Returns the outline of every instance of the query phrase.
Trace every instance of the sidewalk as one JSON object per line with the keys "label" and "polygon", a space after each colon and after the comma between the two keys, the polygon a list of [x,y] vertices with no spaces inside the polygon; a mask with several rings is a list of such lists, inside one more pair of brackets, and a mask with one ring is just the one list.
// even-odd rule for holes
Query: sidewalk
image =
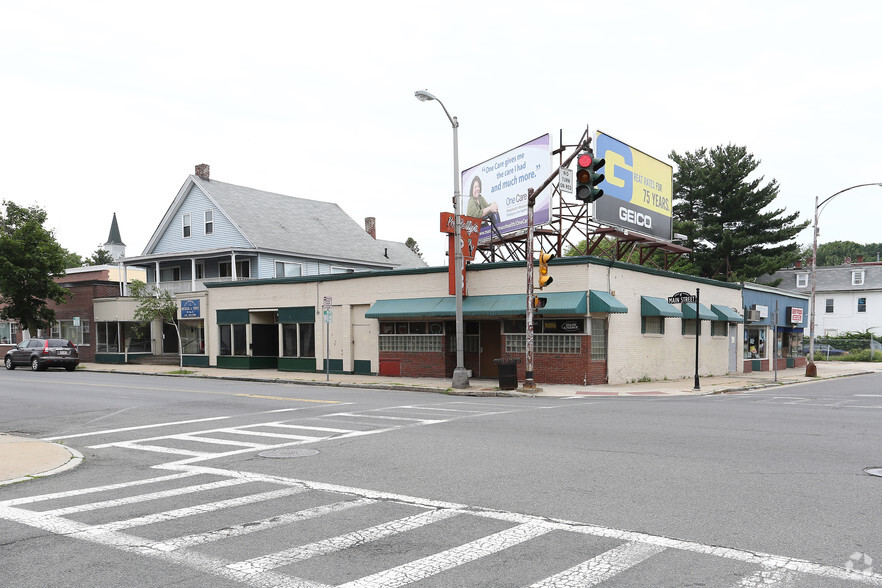
{"label": "sidewalk", "polygon": [[[210,378],[256,382],[268,382],[370,389],[394,389],[463,395],[481,396],[590,398],[595,397],[705,395],[721,393],[728,393],[870,373],[882,371],[882,364],[857,362],[818,362],[818,378],[805,378],[805,367],[778,370],[776,381],[774,372],[760,372],[700,377],[700,390],[694,390],[694,378],[588,386],[552,384],[540,384],[537,392],[526,392],[522,389],[509,391],[498,389],[498,381],[494,379],[470,379],[470,389],[453,391],[449,379],[391,377],[347,374],[316,374],[270,370],[239,370],[212,368],[185,368],[193,374],[181,376],[168,373],[177,370],[173,365],[119,365],[82,363],[80,370],[168,377]],[[0,433],[0,486],[54,474],[78,466],[83,460],[83,455],[71,448],[62,445]]]}

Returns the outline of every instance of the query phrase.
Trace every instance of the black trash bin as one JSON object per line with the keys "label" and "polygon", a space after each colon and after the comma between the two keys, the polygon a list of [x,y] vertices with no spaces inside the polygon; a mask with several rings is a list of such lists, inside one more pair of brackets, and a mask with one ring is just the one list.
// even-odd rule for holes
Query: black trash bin
{"label": "black trash bin", "polygon": [[518,388],[517,365],[520,361],[519,357],[510,359],[494,359],[493,362],[497,365],[498,369],[499,388],[503,390],[513,390]]}

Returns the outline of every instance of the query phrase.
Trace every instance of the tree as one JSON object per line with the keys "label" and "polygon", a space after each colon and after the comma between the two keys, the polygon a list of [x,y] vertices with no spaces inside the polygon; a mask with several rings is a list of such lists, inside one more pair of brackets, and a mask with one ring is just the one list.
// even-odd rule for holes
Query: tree
{"label": "tree", "polygon": [[100,247],[93,252],[92,256],[86,259],[87,265],[97,265],[114,264],[115,260],[109,252]]}
{"label": "tree", "polygon": [[[865,245],[850,241],[834,241],[818,245],[817,266],[833,266],[843,264],[847,258],[854,262],[863,255],[864,261],[875,261],[882,249],[882,244],[874,243]],[[800,257],[808,261],[812,255],[812,247],[810,243],[802,249]]]}
{"label": "tree", "polygon": [[64,255],[64,266],[66,269],[70,268],[74,268],[83,266],[84,262],[82,258],[79,254],[63,249]]}
{"label": "tree", "polygon": [[[155,286],[150,286],[139,280],[133,280],[131,284],[131,296],[137,299],[137,305],[134,317],[138,324],[151,324],[155,319],[171,325],[175,328],[178,341],[179,367],[183,370],[182,359],[182,346],[180,330],[176,320],[178,309],[177,303],[168,291],[159,292]],[[141,327],[136,325],[135,329],[139,331]]]}
{"label": "tree", "polygon": [[55,320],[55,311],[48,307],[49,301],[62,305],[71,293],[53,280],[65,274],[65,250],[58,244],[52,231],[46,229],[43,225],[47,217],[46,211],[36,206],[25,208],[4,200],[5,214],[0,210],[0,318],[18,320],[23,330],[48,329]]}
{"label": "tree", "polygon": [[785,214],[785,208],[771,208],[780,189],[774,178],[763,186],[764,176],[750,178],[761,163],[743,147],[730,144],[708,150],[704,148],[681,155],[672,150],[670,157],[677,165],[675,180],[674,231],[687,235],[686,246],[692,248],[689,260],[697,275],[729,281],[752,281],[759,276],[793,264],[800,256],[799,246],[793,239],[810,221],[797,222],[799,213]]}
{"label": "tree", "polygon": [[417,243],[413,238],[409,237],[404,244],[410,249],[421,259],[423,258],[422,254]]}

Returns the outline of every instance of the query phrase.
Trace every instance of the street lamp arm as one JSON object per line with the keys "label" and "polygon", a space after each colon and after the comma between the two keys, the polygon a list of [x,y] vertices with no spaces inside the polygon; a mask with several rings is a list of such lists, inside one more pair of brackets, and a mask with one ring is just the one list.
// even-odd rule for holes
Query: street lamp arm
{"label": "street lamp arm", "polygon": [[827,203],[835,197],[843,193],[856,188],[868,186],[878,186],[882,187],[882,183],[865,183],[852,186],[848,188],[841,190],[826,198],[822,201],[817,206],[819,213],[821,208]]}

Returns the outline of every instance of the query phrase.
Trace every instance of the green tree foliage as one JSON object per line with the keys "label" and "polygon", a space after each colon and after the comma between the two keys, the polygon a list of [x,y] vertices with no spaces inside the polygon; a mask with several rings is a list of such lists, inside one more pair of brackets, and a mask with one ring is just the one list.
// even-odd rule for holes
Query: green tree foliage
{"label": "green tree foliage", "polygon": [[89,265],[97,265],[114,264],[115,261],[110,253],[106,250],[99,247],[93,252],[92,256],[86,259],[86,263]]}
{"label": "green tree foliage", "polygon": [[[847,258],[856,263],[858,258],[862,256],[865,262],[876,261],[878,255],[882,254],[882,243],[873,243],[865,245],[850,241],[835,241],[818,245],[818,253],[817,266],[833,266],[843,264]],[[802,249],[800,259],[809,260],[812,254],[812,247],[810,243]]]}
{"label": "green tree foliage", "polygon": [[82,258],[79,254],[63,249],[64,253],[64,266],[66,269],[70,268],[74,268],[83,266],[84,262]]}
{"label": "green tree foliage", "polygon": [[405,245],[410,249],[421,259],[423,259],[423,257],[416,240],[410,237],[405,241]]}
{"label": "green tree foliage", "polygon": [[[599,245],[592,251],[592,255],[609,258],[614,258],[616,244],[615,239],[605,236]],[[568,248],[564,253],[564,257],[582,256],[586,250],[587,241],[583,239],[576,246]]]}
{"label": "green tree foliage", "polygon": [[681,155],[672,150],[670,157],[677,165],[675,180],[674,232],[686,235],[686,246],[691,248],[689,273],[729,281],[752,281],[759,276],[792,264],[800,255],[799,247],[793,239],[810,221],[797,223],[798,213],[786,214],[784,209],[772,207],[780,189],[774,179],[764,185],[762,176],[752,177],[760,162],[743,147],[730,144],[709,149],[704,148]]}
{"label": "green tree foliage", "polygon": [[[179,366],[182,370],[182,347],[180,331],[177,322],[178,307],[176,302],[168,291],[158,291],[155,286],[150,286],[139,280],[133,280],[131,284],[131,295],[138,301],[134,317],[138,324],[150,325],[155,319],[174,326],[178,340]],[[136,325],[135,329],[139,331],[141,327]]]}
{"label": "green tree foliage", "polygon": [[3,201],[5,212],[0,209],[0,318],[17,320],[25,330],[47,329],[55,321],[55,311],[47,306],[50,301],[61,305],[70,296],[69,291],[55,282],[53,278],[65,275],[66,252],[57,242],[53,232],[43,226],[47,217],[46,211],[36,206],[25,208],[8,201]]}

